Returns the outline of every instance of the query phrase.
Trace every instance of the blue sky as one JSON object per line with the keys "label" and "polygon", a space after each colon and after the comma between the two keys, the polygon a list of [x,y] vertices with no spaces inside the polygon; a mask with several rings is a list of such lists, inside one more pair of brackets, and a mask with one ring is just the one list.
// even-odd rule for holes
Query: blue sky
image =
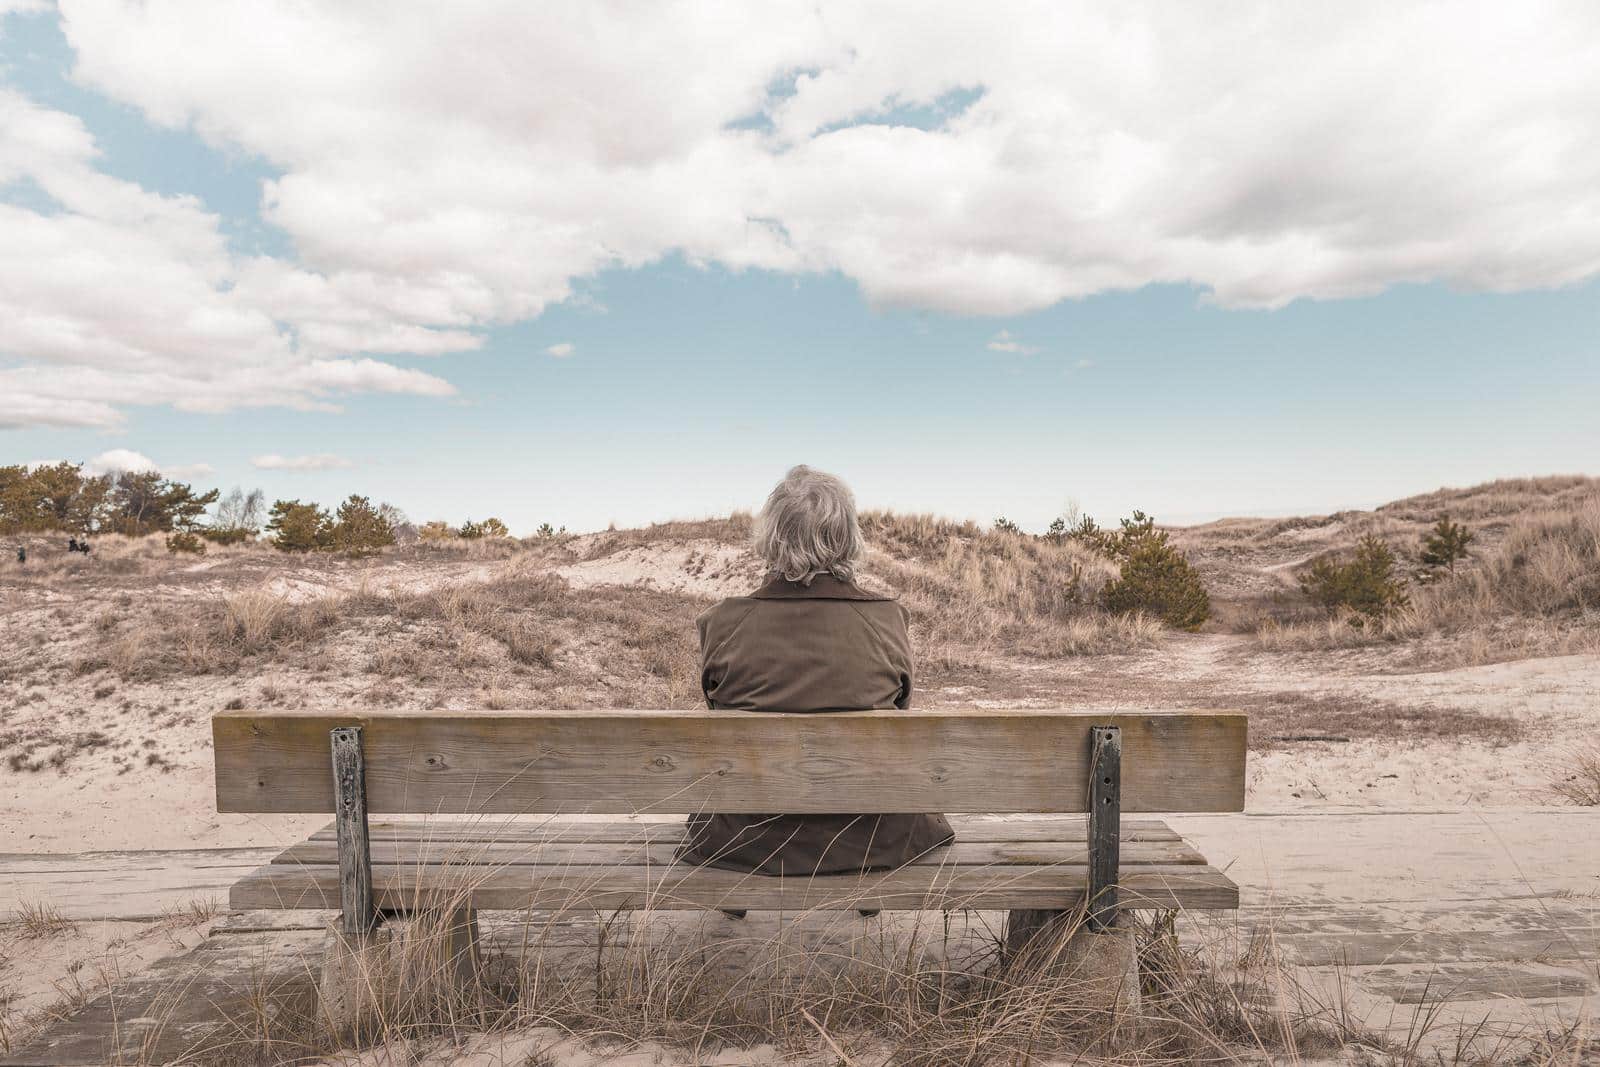
{"label": "blue sky", "polygon": [[[0,147],[0,222],[36,251],[12,289],[27,321],[0,336],[0,463],[137,454],[201,483],[332,502],[353,491],[395,503],[417,519],[501,516],[521,533],[544,521],[581,530],[754,507],[785,467],[802,461],[846,476],[863,504],[1043,526],[1071,500],[1105,521],[1138,506],[1167,521],[1327,511],[1503,476],[1600,471],[1600,292],[1596,202],[1565,142],[1535,151],[1511,119],[1407,110],[1369,122],[1370,148],[1440,153],[1396,171],[1267,103],[1258,130],[1234,116],[1229,164],[1271,139],[1295,146],[1221,176],[1201,163],[1148,174],[1150,147],[1126,171],[1186,202],[1156,219],[1137,201],[1105,209],[1129,181],[1085,172],[1117,157],[1144,116],[1071,114],[1086,147],[1061,159],[1016,163],[1027,136],[1058,133],[1034,111],[1052,92],[1078,107],[1093,85],[1008,82],[1010,42],[996,41],[989,71],[955,58],[931,81],[909,59],[831,40],[771,40],[655,125],[624,120],[684,81],[670,64],[592,120],[525,110],[509,123],[475,91],[464,116],[434,114],[434,104],[298,76],[229,50],[200,7],[158,15],[121,4],[66,4],[0,15],[0,90],[9,90],[13,138]],[[1416,193],[1416,176],[1444,172],[1496,138],[1525,148],[1499,171]],[[440,28],[421,27],[375,59],[452,89],[461,70],[416,58]],[[532,27],[571,67],[603,86],[606,58],[588,54],[594,27],[565,44],[550,27]],[[337,36],[288,17],[261,38],[305,46]],[[1555,25],[1523,57],[1529,72],[1562,60]],[[1211,117],[1184,110],[1183,72],[1165,105],[1199,134]],[[1343,76],[1301,94],[1364,94]],[[485,21],[448,30],[480,34],[513,14],[479,12]],[[104,299],[71,290],[82,261]],[[879,41],[871,26],[846,26],[850,41]],[[1348,169],[1337,182],[1301,158]],[[438,135],[395,144],[435,119]],[[536,110],[521,86],[506,100]]]}

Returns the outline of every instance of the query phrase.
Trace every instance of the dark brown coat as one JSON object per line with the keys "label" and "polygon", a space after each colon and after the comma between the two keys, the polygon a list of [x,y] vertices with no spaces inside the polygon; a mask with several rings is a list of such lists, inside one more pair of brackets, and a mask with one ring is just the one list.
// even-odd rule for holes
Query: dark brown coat
{"label": "dark brown coat", "polygon": [[[912,695],[912,658],[905,610],[898,602],[821,574],[808,586],[775,579],[748,596],[727,599],[699,617],[703,687],[709,707],[755,711],[823,712],[845,710],[909,708]],[[954,839],[943,815],[913,814],[822,815],[704,815],[690,817],[688,840],[678,856],[693,864],[775,875],[803,875],[892,868]]]}

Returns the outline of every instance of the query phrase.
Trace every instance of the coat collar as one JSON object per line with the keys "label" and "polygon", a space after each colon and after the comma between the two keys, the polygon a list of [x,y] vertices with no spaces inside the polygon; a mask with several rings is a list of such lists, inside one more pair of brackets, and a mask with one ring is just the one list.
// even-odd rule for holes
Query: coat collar
{"label": "coat collar", "polygon": [[777,575],[748,596],[755,599],[814,599],[868,601],[887,601],[895,598],[869,592],[852,583],[842,581],[828,574],[819,574],[813,578],[809,586],[785,580]]}

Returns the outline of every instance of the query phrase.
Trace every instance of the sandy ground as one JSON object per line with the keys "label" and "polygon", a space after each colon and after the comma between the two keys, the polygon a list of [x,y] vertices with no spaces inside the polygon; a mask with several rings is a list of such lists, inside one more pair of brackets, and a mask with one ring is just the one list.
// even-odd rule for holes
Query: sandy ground
{"label": "sandy ground", "polygon": [[[1469,713],[1510,717],[1525,725],[1525,738],[1504,743],[1392,738],[1296,743],[1250,755],[1246,808],[1263,812],[1321,809],[1445,810],[1551,803],[1550,783],[1574,748],[1591,743],[1600,727],[1600,656],[1559,657],[1417,675],[1326,672],[1277,657],[1236,656],[1239,639],[1221,635],[1172,635],[1163,646],[1107,672],[1103,665],[1080,674],[1033,670],[1026,704],[1080,704],[1071,694],[1082,689],[1095,707],[1140,707],[1164,699],[1174,706],[1228,706],[1228,695],[1301,691],[1325,697],[1351,694],[1399,706],[1450,707]],[[133,742],[136,752],[150,736],[159,736],[162,763],[114,762],[121,749],[89,752],[64,769],[21,773],[0,769],[0,851],[27,852],[284,844],[324,823],[327,817],[220,815],[215,811],[208,712],[222,706],[214,679],[127,689],[129,696],[179,705],[190,698],[204,713],[170,713],[159,720],[129,721],[114,703],[92,701],[76,713],[79,727]],[[980,688],[959,685],[925,692],[926,704],[981,704]],[[18,708],[19,720],[56,713],[48,701]],[[306,706],[348,706],[338,690]]]}
{"label": "sandy ground", "polygon": [[[74,658],[97,639],[93,620],[133,595],[179,603],[243,587],[298,599],[382,589],[425,590],[548,569],[578,588],[631,584],[708,599],[749,590],[759,577],[748,557],[735,547],[708,540],[629,546],[591,560],[570,549],[565,556],[395,561],[289,560],[275,555],[209,559],[122,584],[7,587],[0,622],[0,647],[25,650],[38,665],[0,674],[0,730],[44,733],[65,756],[59,767],[0,762],[0,852],[236,846],[287,842],[322,821],[320,817],[221,816],[214,811],[209,717],[231,702],[319,708],[393,706],[398,697],[337,648],[309,664],[253,663],[248,673],[168,677],[146,683],[73,669]],[[1600,734],[1600,655],[1564,656],[1425,673],[1395,673],[1396,657],[1380,649],[1317,654],[1263,652],[1236,635],[1168,633],[1156,647],[1134,653],[1050,661],[999,659],[978,673],[924,676],[918,699],[925,706],[1242,707],[1251,713],[1254,733],[1246,802],[1251,811],[1319,809],[1451,809],[1549,803],[1551,782],[1572,752]],[[1357,720],[1301,721],[1294,736],[1338,736],[1347,740],[1271,742],[1274,718],[1258,712],[1265,701],[1291,705],[1303,699],[1313,708],[1367,709]],[[1413,736],[1384,722],[1409,711],[1430,716],[1446,712],[1463,727],[1459,736]],[[1514,737],[1473,730],[1479,721],[1514,724]]]}
{"label": "sandy ground", "polygon": [[[550,571],[576,589],[633,586],[707,600],[745,592],[759,582],[758,571],[741,549],[709,540],[653,545],[629,543],[591,557],[599,536],[550,552],[495,558],[292,560],[270,554],[210,558],[94,583],[0,585],[0,742],[11,736],[12,748],[0,747],[0,852],[39,853],[286,845],[326,822],[327,816],[222,816],[215,812],[209,716],[231,704],[335,708],[412,705],[415,690],[396,691],[360,671],[362,651],[328,648],[306,662],[252,662],[241,672],[134,681],[73,665],[97,639],[98,618],[149,605],[195,603],[239,590],[260,590],[294,603],[365,592],[421,592],[513,575]],[[917,700],[924,706],[1241,707],[1253,714],[1246,810],[1253,813],[1494,811],[1556,803],[1549,785],[1600,732],[1600,655],[1561,656],[1439,671],[1399,670],[1406,657],[1385,648],[1325,653],[1268,653],[1238,635],[1168,633],[1153,647],[1129,653],[1051,661],[998,657],[978,671],[925,672]],[[88,922],[43,938],[0,924],[0,1017],[19,1018],[48,1004],[71,1005],[116,976],[132,973],[205,937],[205,922],[178,914],[158,922]],[[466,1049],[467,1062],[521,1062],[541,1048],[560,1064],[675,1062],[660,1049],[642,1048],[611,1060],[546,1034],[530,1034],[503,1048]],[[1281,584],[1282,560],[1262,559],[1262,585]],[[20,761],[15,738],[29,734],[49,739]],[[1410,730],[1408,717],[1454,723],[1451,730]],[[449,706],[472,706],[483,694],[464,691]],[[1274,731],[1334,740],[1275,740]],[[1284,718],[1283,708],[1311,708],[1310,717]],[[763,1062],[748,1051],[737,1062]]]}

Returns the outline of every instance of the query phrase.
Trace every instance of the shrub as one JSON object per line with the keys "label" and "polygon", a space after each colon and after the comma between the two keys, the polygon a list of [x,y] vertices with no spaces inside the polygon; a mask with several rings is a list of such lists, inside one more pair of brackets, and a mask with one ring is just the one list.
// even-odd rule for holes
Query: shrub
{"label": "shrub", "polygon": [[541,539],[549,540],[566,533],[566,528],[563,526],[557,529],[547,522],[540,524],[536,531],[536,536]]}
{"label": "shrub", "polygon": [[425,523],[417,529],[418,538],[425,541],[431,541],[452,539],[460,536],[460,532],[449,524],[438,520],[434,520]]}
{"label": "shrub", "polygon": [[251,540],[256,536],[257,530],[240,527],[220,527],[212,526],[204,528],[199,531],[199,536],[210,542],[225,546],[238,544]]}
{"label": "shrub", "polygon": [[1156,615],[1169,626],[1190,631],[1197,630],[1210,615],[1209,598],[1197,572],[1168,542],[1166,533],[1152,530],[1125,544],[1120,576],[1107,584],[1102,592],[1102,602],[1108,610],[1125,613],[1140,611]]}
{"label": "shrub", "polygon": [[1379,618],[1405,606],[1408,601],[1403,589],[1403,580],[1394,574],[1395,556],[1385,541],[1369,533],[1362,537],[1351,560],[1347,562],[1326,559],[1316,560],[1309,573],[1300,578],[1301,589],[1318,605],[1330,611],[1348,609],[1368,618]]}
{"label": "shrub", "polygon": [[994,520],[993,527],[994,531],[998,533],[1007,533],[1021,535],[1022,531],[1018,525],[1010,520],[1002,516]]}
{"label": "shrub", "polygon": [[356,555],[374,554],[380,549],[394,544],[395,539],[392,525],[366,497],[353,494],[338,508],[337,520],[332,527],[330,538],[333,549]]}
{"label": "shrub", "polygon": [[1455,562],[1468,557],[1468,546],[1473,539],[1473,534],[1463,526],[1450,521],[1446,513],[1438,521],[1424,540],[1420,560],[1429,566],[1446,568],[1453,574]]}
{"label": "shrub", "polygon": [[329,548],[332,541],[332,521],[325,511],[313,503],[303,503],[298,500],[280,500],[273,503],[265,530],[273,535],[273,544],[281,551],[307,552]]}
{"label": "shrub", "polygon": [[499,538],[509,536],[509,530],[503,522],[497,518],[491,517],[481,522],[474,522],[470,519],[463,523],[459,530],[458,536],[464,539],[472,540],[484,538]]}
{"label": "shrub", "polygon": [[194,532],[187,530],[180,530],[169,535],[166,539],[166,546],[169,552],[202,555],[206,553],[206,546],[201,537]]}

